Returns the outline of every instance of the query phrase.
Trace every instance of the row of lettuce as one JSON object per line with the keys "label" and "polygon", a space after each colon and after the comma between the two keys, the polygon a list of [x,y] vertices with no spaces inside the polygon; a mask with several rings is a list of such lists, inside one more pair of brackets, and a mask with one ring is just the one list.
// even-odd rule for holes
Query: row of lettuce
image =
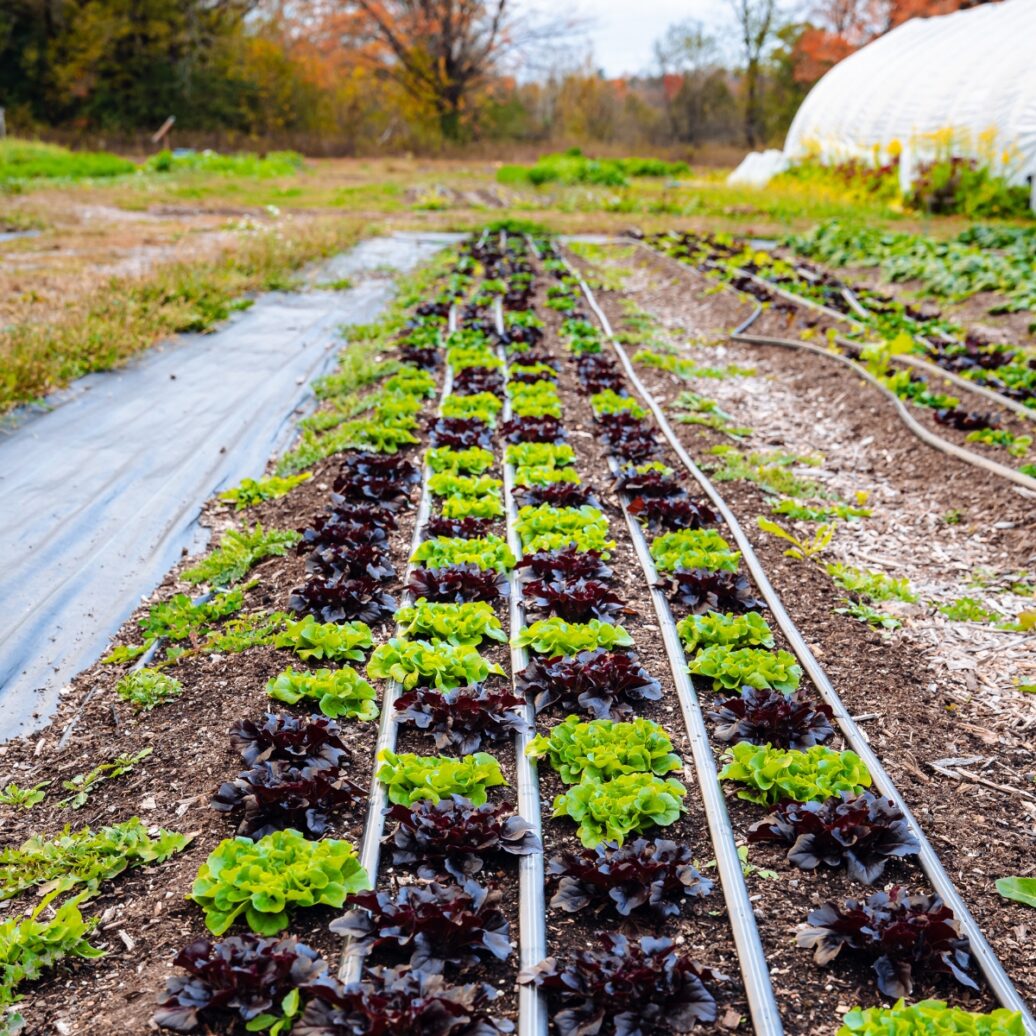
{"label": "row of lettuce", "polygon": [[847,337],[861,340],[860,357],[891,391],[904,400],[932,411],[935,422],[965,434],[965,440],[1005,452],[1012,459],[1025,461],[1018,470],[1036,478],[1036,464],[1032,460],[1033,435],[1012,430],[995,410],[967,408],[959,397],[934,389],[921,373],[892,366],[894,355],[917,354],[940,367],[1036,411],[1036,359],[1023,349],[997,343],[977,332],[872,289],[852,285],[836,275],[802,260],[790,261],[723,234],[668,233],[651,238],[652,246],[679,260],[700,269],[743,292],[780,309],[791,305],[768,292],[767,283],[845,315],[878,339],[866,344],[860,332],[847,332]]}
{"label": "row of lettuce", "polygon": [[[877,887],[867,895],[826,903],[810,911],[796,937],[799,946],[813,950],[816,962],[824,967],[838,959],[870,962],[880,994],[898,1001],[893,1008],[853,1009],[843,1018],[843,1032],[981,1032],[1023,1032],[1022,1017],[1003,1010],[979,1015],[935,1001],[907,1004],[916,983],[930,988],[945,980],[976,989],[967,943],[951,911],[936,895],[912,894],[898,882],[882,889],[886,866],[894,860],[900,881],[909,876],[904,863],[919,852],[918,841],[893,803],[870,792],[872,778],[856,754],[827,747],[835,736],[830,708],[802,684],[802,671],[793,655],[778,648],[762,602],[741,570],[741,555],[730,547],[709,504],[688,494],[685,475],[666,464],[666,454],[645,409],[629,395],[625,378],[613,359],[597,354],[600,344],[596,331],[577,310],[576,286],[559,270],[572,292],[567,324],[582,355],[580,378],[588,394],[600,435],[617,464],[616,486],[649,538],[650,553],[674,609],[684,613],[677,624],[690,673],[701,698],[713,697],[707,716],[722,764],[718,777],[735,787],[739,798],[765,808],[765,815],[741,833],[751,843],[787,845],[787,863],[800,869],[840,868],[854,884]],[[656,772],[661,776],[677,763],[659,751]],[[651,752],[634,748],[643,759]]]}

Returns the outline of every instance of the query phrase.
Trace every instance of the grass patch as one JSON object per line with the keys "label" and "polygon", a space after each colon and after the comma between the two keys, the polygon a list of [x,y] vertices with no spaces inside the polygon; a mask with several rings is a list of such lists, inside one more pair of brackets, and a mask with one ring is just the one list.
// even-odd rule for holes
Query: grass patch
{"label": "grass patch", "polygon": [[167,149],[147,158],[142,167],[146,171],[159,173],[176,172],[192,172],[260,178],[291,175],[303,168],[303,157],[294,151],[281,151],[271,152],[263,156],[248,152],[224,154],[209,150],[175,154]]}
{"label": "grass patch", "polygon": [[112,278],[105,288],[75,301],[52,323],[33,322],[14,325],[0,334],[0,414],[20,403],[32,401],[88,372],[111,369],[172,333],[208,331],[234,311],[250,304],[241,298],[247,292],[289,289],[292,273],[314,260],[340,251],[355,242],[362,229],[361,223],[338,218],[275,230],[244,239],[239,247],[215,260],[174,263],[158,268],[144,279]]}
{"label": "grass patch", "polygon": [[0,185],[23,180],[44,179],[64,179],[75,180],[112,177],[135,172],[137,167],[132,161],[107,152],[72,151],[57,145],[13,139],[0,140]]}

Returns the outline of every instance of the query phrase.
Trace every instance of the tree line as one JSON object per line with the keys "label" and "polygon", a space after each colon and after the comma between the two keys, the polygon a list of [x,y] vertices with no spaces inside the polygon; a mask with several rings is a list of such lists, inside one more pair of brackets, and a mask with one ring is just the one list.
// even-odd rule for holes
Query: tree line
{"label": "tree line", "polygon": [[578,21],[564,15],[540,21],[515,11],[513,0],[6,0],[0,7],[0,100],[12,131],[27,134],[51,131],[85,139],[142,140],[168,116],[175,115],[179,141],[215,134],[226,143],[297,146],[312,152],[363,154],[408,150],[431,153],[474,143],[609,145],[618,149],[692,147],[714,141],[755,146],[780,139],[809,86],[836,61],[867,41],[916,14],[941,13],[982,0],[817,0],[807,20],[784,16],[778,0],[729,0],[729,24],[712,29],[692,20],[660,29],[653,68],[634,78],[608,79],[589,60],[575,67],[558,59],[558,43],[576,38]]}

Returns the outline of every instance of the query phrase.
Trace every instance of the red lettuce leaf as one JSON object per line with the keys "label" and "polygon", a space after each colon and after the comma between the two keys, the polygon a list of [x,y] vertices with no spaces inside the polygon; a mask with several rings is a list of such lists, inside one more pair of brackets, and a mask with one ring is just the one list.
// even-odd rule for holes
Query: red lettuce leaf
{"label": "red lettuce leaf", "polygon": [[742,687],[740,697],[731,697],[718,702],[715,709],[707,714],[716,724],[714,734],[720,740],[728,743],[749,742],[760,745],[770,744],[781,748],[802,750],[827,741],[833,736],[832,711],[827,705],[816,701],[804,690],[788,695],[776,690]]}
{"label": "red lettuce leaf", "polygon": [[469,754],[479,750],[485,744],[498,742],[528,728],[528,724],[518,710],[523,709],[526,703],[524,698],[517,697],[508,690],[489,689],[483,686],[467,686],[445,691],[429,687],[420,687],[398,696],[395,705],[400,723],[413,725],[432,734],[438,752],[451,748],[459,754]]}

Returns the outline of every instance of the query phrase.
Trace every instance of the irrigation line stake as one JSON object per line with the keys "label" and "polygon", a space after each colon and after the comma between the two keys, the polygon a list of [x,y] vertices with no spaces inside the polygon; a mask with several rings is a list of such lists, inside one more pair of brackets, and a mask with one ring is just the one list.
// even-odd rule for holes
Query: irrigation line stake
{"label": "irrigation line stake", "polygon": [[[359,856],[359,861],[374,888],[379,870],[381,843],[384,833],[387,796],[385,786],[377,777],[379,755],[384,750],[394,750],[397,740],[398,726],[395,704],[401,690],[399,682],[387,680],[383,697],[368,799],[368,809]],[[424,463],[417,511],[404,580],[407,584],[415,566],[409,560],[420,545],[422,534],[431,511],[431,496],[428,490],[430,468]],[[352,951],[352,941],[347,938],[343,941],[338,978],[345,983],[360,981],[365,954]],[[442,401],[451,394],[453,381],[452,372],[447,363],[439,403],[440,412]],[[448,333],[456,331],[457,321],[456,305],[452,304],[449,312]],[[412,603],[410,592],[404,589],[399,606],[404,607]]]}
{"label": "irrigation line stake", "polygon": [[[670,606],[663,590],[658,587],[658,574],[639,523],[628,511],[626,494],[618,493],[619,499],[637,557],[646,578],[678,696],[680,707],[691,748],[698,785],[700,789],[722,889],[742,975],[754,1032],[758,1036],[782,1036],[784,1030],[734,834],[722,789],[717,777],[716,762],[696,692],[688,672],[685,656]],[[584,279],[570,266],[606,336],[614,343],[611,326],[598,307]],[[619,467],[614,458],[608,457],[612,472],[618,475]]]}
{"label": "irrigation line stake", "polygon": [[[544,879],[544,857],[542,851],[519,857],[519,957],[522,970],[538,965],[546,956],[546,935]],[[542,841],[542,823],[537,764],[525,752],[535,732],[536,715],[534,706],[527,698],[524,711],[528,729],[515,735],[518,812]],[[528,983],[519,986],[518,1036],[545,1036],[548,1030],[546,999],[535,985]],[[510,657],[513,684],[528,662],[528,651],[515,644],[515,635],[526,623],[519,576],[513,567],[508,575],[509,585]],[[504,452],[502,462],[506,519],[506,536],[509,547],[516,558],[521,557],[521,546],[516,533],[517,510],[514,501],[514,469],[506,459],[506,444],[502,444]],[[503,301],[497,296],[493,308],[498,333],[504,334]],[[511,419],[511,405],[505,389],[503,420]],[[504,365],[506,384],[508,363],[505,350],[501,346],[499,353]]]}
{"label": "irrigation line stake", "polygon": [[736,542],[752,578],[762,594],[775,620],[818,691],[830,706],[847,742],[868,769],[879,795],[893,801],[920,843],[919,862],[935,892],[952,911],[970,945],[970,950],[997,1000],[1007,1009],[1019,1013],[1028,1036],[1036,1036],[1036,1021],[1028,1005],[1015,987],[948,874],[929,840],[861,730],[855,723],[771,584],[749,540],[735,516],[709,479],[694,462],[676,435],[659,405],[637,374],[625,350],[613,335],[608,320],[585,281],[580,277],[580,284],[589,305],[597,317],[632,383],[654,416],[659,427],[682,463],[699,484],[727,525]]}
{"label": "irrigation line stake", "polygon": [[729,337],[734,341],[754,345],[773,346],[807,351],[843,364],[881,393],[894,407],[900,419],[914,435],[936,450],[1009,481],[1032,492],[1036,492],[1036,479],[1021,472],[964,448],[933,433],[914,418],[902,400],[869,371],[853,359],[813,344],[790,339],[739,333],[734,333]]}

